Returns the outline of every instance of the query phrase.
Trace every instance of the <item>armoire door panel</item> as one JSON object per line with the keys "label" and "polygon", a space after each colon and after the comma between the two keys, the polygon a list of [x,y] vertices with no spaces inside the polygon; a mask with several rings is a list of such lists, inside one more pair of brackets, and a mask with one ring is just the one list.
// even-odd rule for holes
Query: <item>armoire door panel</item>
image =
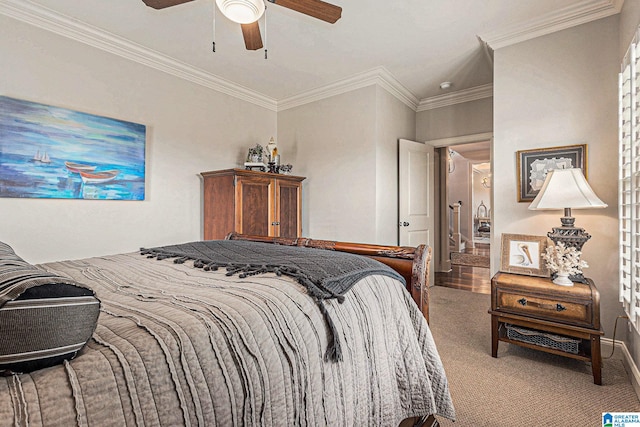
{"label": "armoire door panel", "polygon": [[271,235],[271,231],[273,227],[272,204],[271,200],[272,186],[270,180],[251,180],[239,179],[236,185],[239,192],[239,206],[237,206],[238,212],[236,218],[238,222],[237,228],[239,232],[244,234],[265,235]]}
{"label": "armoire door panel", "polygon": [[277,186],[279,194],[277,198],[278,202],[279,232],[279,237],[299,237],[299,219],[298,215],[299,211],[299,204],[300,186],[291,186],[281,183]]}
{"label": "armoire door panel", "polygon": [[226,235],[235,230],[235,223],[234,200],[235,196],[233,183],[234,177],[230,175],[223,175],[204,180],[203,189],[205,196],[203,202],[203,212],[205,220],[203,222],[204,229],[203,236],[205,240],[212,240],[223,239]]}

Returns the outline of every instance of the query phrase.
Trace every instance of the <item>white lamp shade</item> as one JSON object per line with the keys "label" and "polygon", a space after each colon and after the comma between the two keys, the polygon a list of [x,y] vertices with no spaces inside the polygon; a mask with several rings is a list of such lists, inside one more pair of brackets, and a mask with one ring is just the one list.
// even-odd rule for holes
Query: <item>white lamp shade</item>
{"label": "white lamp shade", "polygon": [[216,3],[221,12],[229,19],[237,23],[243,24],[247,24],[255,22],[261,17],[265,10],[265,5],[263,0],[216,0]]}
{"label": "white lamp shade", "polygon": [[570,208],[575,209],[598,208],[606,208],[607,206],[593,191],[586,180],[580,168],[571,168],[569,169],[558,169],[549,171],[546,176],[544,183],[538,194],[529,207],[532,210],[546,210]]}

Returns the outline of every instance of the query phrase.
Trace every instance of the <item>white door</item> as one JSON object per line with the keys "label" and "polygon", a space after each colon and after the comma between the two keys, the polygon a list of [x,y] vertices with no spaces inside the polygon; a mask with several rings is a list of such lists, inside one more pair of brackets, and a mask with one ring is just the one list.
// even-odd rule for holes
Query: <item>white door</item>
{"label": "white door", "polygon": [[[433,234],[434,224],[434,147],[423,143],[400,139],[399,146],[399,244],[403,246],[416,246],[420,244],[427,244],[434,249],[434,238]],[[430,271],[433,277],[433,266]],[[429,283],[433,283],[432,276]]]}

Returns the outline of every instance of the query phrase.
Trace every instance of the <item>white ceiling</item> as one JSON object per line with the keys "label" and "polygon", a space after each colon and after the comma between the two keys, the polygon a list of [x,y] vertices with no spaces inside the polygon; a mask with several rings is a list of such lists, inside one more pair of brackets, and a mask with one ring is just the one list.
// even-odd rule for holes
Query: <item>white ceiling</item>
{"label": "white ceiling", "polygon": [[332,25],[268,3],[266,32],[262,21],[262,34],[268,49],[268,59],[264,60],[264,51],[245,51],[239,25],[229,22],[219,11],[216,16],[216,53],[212,52],[212,17],[214,0],[198,0],[159,11],[148,7],[140,0],[0,0],[0,13],[35,24],[83,42],[125,47],[128,52],[142,52],[158,61],[169,61],[174,69],[176,63],[196,75],[277,104],[291,98],[375,70],[381,70],[415,102],[445,95],[438,85],[445,80],[454,83],[450,91],[457,92],[492,84],[492,62],[479,37],[494,48],[620,12],[621,0],[331,0],[343,8],[342,19]]}

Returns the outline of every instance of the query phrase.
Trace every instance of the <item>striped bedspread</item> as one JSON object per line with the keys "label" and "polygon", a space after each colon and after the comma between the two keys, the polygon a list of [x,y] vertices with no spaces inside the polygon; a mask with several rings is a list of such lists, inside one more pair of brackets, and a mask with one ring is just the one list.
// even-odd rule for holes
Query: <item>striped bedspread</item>
{"label": "striped bedspread", "polygon": [[432,414],[454,418],[446,377],[426,322],[401,283],[387,276],[370,276],[357,283],[347,295],[343,305],[334,300],[325,301],[343,344],[342,362],[324,361],[327,344],[326,324],[316,304],[293,279],[269,273],[242,279],[225,275],[225,271],[205,271],[169,260],[155,261],[135,253],[45,264],[40,267],[75,279],[92,287],[103,304],[94,337],[75,360],[28,374],[0,378],[0,425],[113,426],[243,426],[353,426],[397,426],[404,418]]}

